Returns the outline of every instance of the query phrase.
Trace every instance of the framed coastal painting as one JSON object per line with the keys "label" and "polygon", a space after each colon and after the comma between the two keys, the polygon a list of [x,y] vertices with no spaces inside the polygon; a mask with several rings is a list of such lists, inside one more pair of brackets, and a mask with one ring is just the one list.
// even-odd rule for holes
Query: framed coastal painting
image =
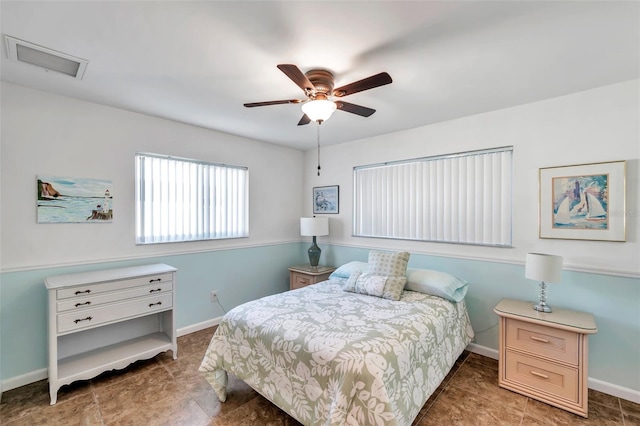
{"label": "framed coastal painting", "polygon": [[625,191],[626,161],[620,161],[539,168],[539,237],[544,238],[609,241],[625,241]]}
{"label": "framed coastal painting", "polygon": [[78,223],[113,222],[113,195],[111,191],[112,184],[110,180],[83,178],[74,178],[43,175],[38,175],[37,180],[37,223]]}
{"label": "framed coastal painting", "polygon": [[339,213],[339,186],[335,186],[313,187],[313,214],[335,214]]}

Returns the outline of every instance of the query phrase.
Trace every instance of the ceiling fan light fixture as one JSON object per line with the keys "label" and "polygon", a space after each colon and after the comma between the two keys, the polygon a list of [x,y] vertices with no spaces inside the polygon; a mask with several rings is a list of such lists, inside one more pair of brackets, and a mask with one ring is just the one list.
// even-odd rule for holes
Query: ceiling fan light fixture
{"label": "ceiling fan light fixture", "polygon": [[301,106],[302,110],[312,121],[319,122],[323,122],[330,118],[333,113],[337,108],[337,106],[334,102],[324,99],[317,99],[306,102]]}

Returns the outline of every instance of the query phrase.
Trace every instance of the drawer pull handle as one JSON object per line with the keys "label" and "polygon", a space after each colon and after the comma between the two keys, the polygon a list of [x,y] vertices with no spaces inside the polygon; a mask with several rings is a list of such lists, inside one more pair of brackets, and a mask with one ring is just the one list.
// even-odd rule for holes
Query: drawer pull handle
{"label": "drawer pull handle", "polygon": [[156,292],[160,292],[163,290],[160,288],[156,289],[152,289],[148,292],[151,293]]}
{"label": "drawer pull handle", "polygon": [[160,301],[155,303],[151,303],[150,302],[149,307],[152,307],[156,305],[160,305],[163,303]]}
{"label": "drawer pull handle", "polygon": [[87,317],[83,319],[78,319],[74,320],[74,324],[75,322],[76,324],[82,321],[91,321],[92,319],[92,317],[90,316],[88,317]]}
{"label": "drawer pull handle", "polygon": [[76,302],[75,307],[77,307],[85,305],[90,305],[91,303],[91,301],[86,301],[88,302],[81,303],[77,303]]}
{"label": "drawer pull handle", "polygon": [[307,280],[305,279],[299,279],[300,282],[304,284],[308,283],[307,282]]}
{"label": "drawer pull handle", "polygon": [[530,336],[530,340],[531,338],[532,340],[544,343],[549,343],[549,340],[542,338],[534,336]]}
{"label": "drawer pull handle", "polygon": [[159,279],[152,279],[148,282],[150,283],[157,282],[161,282],[161,278],[157,278]]}
{"label": "drawer pull handle", "polygon": [[547,375],[531,370],[530,373],[531,374],[538,377],[545,379],[549,379],[549,377]]}
{"label": "drawer pull handle", "polygon": [[91,291],[89,288],[88,290],[82,291],[77,291],[76,290],[75,295],[83,294],[84,293],[88,294],[92,292]]}

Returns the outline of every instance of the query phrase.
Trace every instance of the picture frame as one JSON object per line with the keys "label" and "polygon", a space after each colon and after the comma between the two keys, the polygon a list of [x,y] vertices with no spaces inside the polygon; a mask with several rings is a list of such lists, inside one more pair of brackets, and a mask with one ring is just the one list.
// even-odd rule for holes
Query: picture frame
{"label": "picture frame", "polygon": [[337,185],[330,186],[314,187],[313,190],[313,197],[312,201],[313,205],[313,214],[339,214],[339,186]]}
{"label": "picture frame", "polygon": [[610,161],[612,162],[593,163],[539,168],[539,238],[545,238],[625,242],[626,238],[626,212],[625,208],[626,182],[626,161]]}
{"label": "picture frame", "polygon": [[39,224],[52,223],[111,223],[113,219],[113,184],[111,180],[103,179],[69,177],[63,176],[39,175],[36,177],[37,183],[37,193],[36,197],[37,213],[36,217]]}

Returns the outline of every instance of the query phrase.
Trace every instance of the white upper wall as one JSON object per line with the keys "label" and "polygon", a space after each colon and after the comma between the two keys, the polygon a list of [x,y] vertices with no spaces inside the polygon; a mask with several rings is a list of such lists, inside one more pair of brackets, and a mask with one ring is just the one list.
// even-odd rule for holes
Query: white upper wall
{"label": "white upper wall", "polygon": [[[639,79],[552,99],[343,144],[321,148],[321,177],[316,174],[316,149],[305,152],[305,186],[304,211],[308,216],[312,210],[311,196],[312,186],[340,185],[340,214],[330,216],[330,236],[319,239],[342,245],[407,250],[417,253],[522,263],[527,252],[534,251],[562,255],[566,269],[634,276],[640,276],[640,222],[639,187],[640,130]],[[514,145],[513,248],[498,248],[451,244],[352,237],[352,171],[354,166],[503,146]],[[612,161],[627,160],[626,191],[626,242],[585,241],[538,238],[538,168]],[[322,126],[332,126],[330,119]]]}
{"label": "white upper wall", "polygon": [[[78,100],[7,83],[1,83],[1,185],[2,203],[0,210],[2,236],[0,265],[1,271],[103,261],[278,243],[299,240],[299,218],[302,212],[302,169],[303,155],[301,151],[247,139],[192,126]],[[150,152],[236,165],[248,166],[250,178],[250,238],[239,239],[136,246],[134,224],[134,155],[136,151]],[[113,223],[61,224],[36,224],[36,175],[45,175],[108,179],[113,181]]]}

